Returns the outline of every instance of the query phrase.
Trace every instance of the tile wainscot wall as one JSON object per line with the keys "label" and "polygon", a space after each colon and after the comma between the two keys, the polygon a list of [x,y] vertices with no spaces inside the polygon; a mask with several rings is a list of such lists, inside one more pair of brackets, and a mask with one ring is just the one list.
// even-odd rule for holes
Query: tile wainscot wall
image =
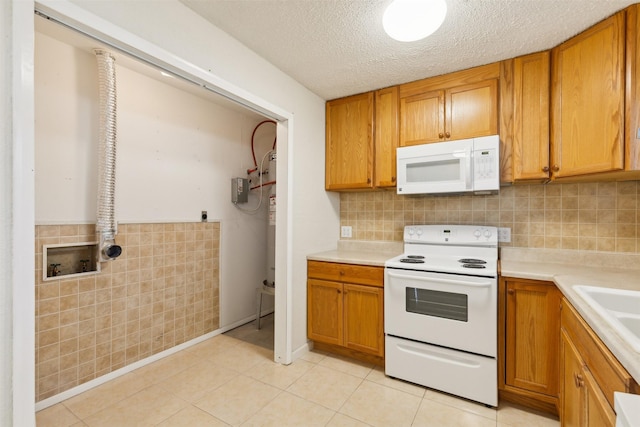
{"label": "tile wainscot wall", "polygon": [[116,261],[102,262],[100,273],[43,280],[43,245],[96,241],[95,225],[41,225],[36,227],[36,400],[39,401],[219,328],[219,257],[220,223],[205,223],[129,224],[119,225],[116,242],[123,247],[123,253]]}

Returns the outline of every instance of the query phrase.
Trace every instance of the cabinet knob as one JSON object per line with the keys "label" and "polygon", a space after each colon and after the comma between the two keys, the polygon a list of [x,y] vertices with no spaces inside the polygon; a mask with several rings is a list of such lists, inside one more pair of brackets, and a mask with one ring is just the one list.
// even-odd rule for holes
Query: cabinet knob
{"label": "cabinet knob", "polygon": [[391,182],[396,182],[396,177],[394,176],[391,177]]}
{"label": "cabinet knob", "polygon": [[553,165],[552,169],[554,172],[558,172],[559,170],[559,166],[557,165]]}
{"label": "cabinet knob", "polygon": [[337,288],[337,293],[339,294],[342,292],[338,289]]}
{"label": "cabinet knob", "polygon": [[446,138],[450,138],[451,136],[452,135],[448,132],[445,133]]}
{"label": "cabinet knob", "polygon": [[443,133],[439,133],[438,135],[440,139],[444,138],[444,134]]}
{"label": "cabinet knob", "polygon": [[584,383],[583,378],[581,374],[574,374],[574,381],[576,388],[580,388],[584,386]]}
{"label": "cabinet knob", "polygon": [[551,169],[547,166],[544,166],[542,169],[543,172],[548,173],[550,170]]}
{"label": "cabinet knob", "polygon": [[339,273],[342,277],[345,273],[344,271],[340,271]]}
{"label": "cabinet knob", "polygon": [[513,289],[509,289],[507,292],[508,294],[513,295],[515,294],[515,291]]}
{"label": "cabinet knob", "polygon": [[371,182],[371,178],[367,178],[367,184],[370,184]]}

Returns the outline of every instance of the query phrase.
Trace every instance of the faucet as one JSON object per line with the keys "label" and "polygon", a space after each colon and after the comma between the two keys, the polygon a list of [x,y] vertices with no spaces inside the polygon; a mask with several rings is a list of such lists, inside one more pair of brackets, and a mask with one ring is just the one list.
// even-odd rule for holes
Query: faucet
{"label": "faucet", "polygon": [[50,263],[51,269],[51,277],[58,276],[60,272],[58,267],[62,264],[56,263],[52,263],[51,265]]}

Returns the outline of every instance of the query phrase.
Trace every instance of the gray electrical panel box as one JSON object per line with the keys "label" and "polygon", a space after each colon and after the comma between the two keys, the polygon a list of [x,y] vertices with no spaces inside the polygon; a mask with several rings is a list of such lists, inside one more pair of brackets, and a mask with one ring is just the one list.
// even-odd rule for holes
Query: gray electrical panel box
{"label": "gray electrical panel box", "polygon": [[249,186],[249,182],[247,178],[232,178],[231,183],[231,201],[235,204],[240,203],[244,203],[248,202]]}

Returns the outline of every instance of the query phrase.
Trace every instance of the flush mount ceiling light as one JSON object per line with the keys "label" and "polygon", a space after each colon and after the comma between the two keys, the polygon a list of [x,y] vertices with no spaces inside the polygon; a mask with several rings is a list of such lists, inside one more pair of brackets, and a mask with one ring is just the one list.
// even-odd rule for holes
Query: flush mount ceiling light
{"label": "flush mount ceiling light", "polygon": [[419,40],[428,36],[437,30],[443,22],[447,11],[447,6],[445,0],[394,0],[386,9],[383,16],[383,25],[384,29],[389,36],[398,41],[409,42]]}

